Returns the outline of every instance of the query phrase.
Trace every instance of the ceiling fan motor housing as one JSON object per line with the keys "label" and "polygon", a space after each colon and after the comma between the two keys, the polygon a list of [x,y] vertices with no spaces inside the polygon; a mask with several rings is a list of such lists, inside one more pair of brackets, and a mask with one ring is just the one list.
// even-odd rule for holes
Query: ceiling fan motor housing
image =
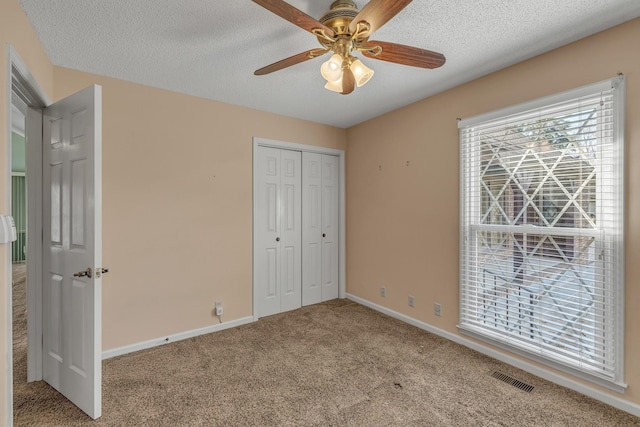
{"label": "ceiling fan motor housing", "polygon": [[349,25],[359,12],[354,2],[350,0],[338,0],[333,2],[328,12],[319,19],[320,22],[334,31],[336,35],[349,35]]}

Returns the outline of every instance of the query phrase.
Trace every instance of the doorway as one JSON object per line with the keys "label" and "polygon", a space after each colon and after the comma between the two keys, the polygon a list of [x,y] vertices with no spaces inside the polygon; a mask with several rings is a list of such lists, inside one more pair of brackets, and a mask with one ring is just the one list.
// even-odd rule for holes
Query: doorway
{"label": "doorway", "polygon": [[[24,380],[33,381],[42,379],[42,340],[37,338],[42,336],[41,301],[38,277],[41,275],[41,260],[38,254],[42,252],[42,240],[35,237],[42,233],[42,185],[42,116],[41,109],[52,102],[33,77],[13,47],[8,45],[10,71],[10,91],[7,96],[9,115],[6,138],[7,144],[7,155],[13,165],[7,171],[7,192],[9,204],[9,210],[14,216],[19,217],[17,227],[21,232],[17,242],[14,242],[7,256],[7,283],[13,285],[14,279],[22,283],[23,307],[29,307],[26,313],[21,313],[19,339],[24,340],[24,317],[27,317],[27,376]],[[13,286],[7,286],[8,319],[7,332],[8,365],[7,386],[7,405],[6,424],[10,426],[13,422],[13,383],[14,379],[13,326]],[[14,261],[25,263],[18,266],[15,278],[12,269]],[[12,207],[16,203],[24,206],[20,206]],[[10,169],[17,169],[13,174]]]}
{"label": "doorway", "polygon": [[[344,298],[346,286],[345,263],[345,208],[344,151],[340,150],[258,138],[254,138],[253,149],[254,201],[253,207],[254,217],[253,255],[254,259],[253,284],[253,316],[255,321],[263,316],[320,301],[308,301],[303,299],[304,285],[291,286],[294,290],[300,288],[300,292],[290,292],[286,285],[290,282],[278,279],[278,271],[284,271],[297,280],[304,262],[300,266],[294,262],[296,251],[290,250],[289,257],[283,256],[279,262],[278,249],[282,249],[283,236],[268,231],[262,234],[264,228],[260,222],[268,217],[277,222],[286,221],[286,217],[293,220],[287,222],[290,227],[282,227],[283,232],[286,228],[295,228],[291,225],[296,223],[293,219],[303,215],[296,213],[296,209],[274,208],[274,215],[266,215],[262,205],[269,205],[264,194],[271,194],[273,200],[284,199],[295,199],[295,185],[281,185],[283,197],[278,197],[278,183],[282,183],[285,175],[295,176],[297,162],[295,158],[289,159],[290,155],[286,155],[291,167],[285,167],[288,162],[283,162],[283,178],[272,176],[277,167],[278,159],[282,160],[282,153],[299,153],[304,158],[311,158],[315,155],[330,157],[336,161],[325,163],[336,171],[337,192],[333,205],[337,207],[335,217],[337,221],[334,250],[337,262],[337,272],[331,281],[333,296],[325,298]],[[287,292],[296,298],[295,304],[283,304],[280,295],[286,296]],[[263,194],[258,190],[263,187],[273,189]],[[267,181],[277,180],[265,187],[266,179],[262,175],[268,175]],[[262,244],[266,234],[271,245]],[[270,163],[264,153],[272,153]],[[273,223],[268,228],[278,229],[277,224]],[[317,263],[311,265],[320,272]],[[304,224],[300,230],[300,237],[305,236],[302,232]],[[319,234],[328,239],[334,236]],[[304,187],[304,181],[300,181],[300,188]],[[264,165],[273,165],[272,169]],[[295,244],[288,247],[295,249]],[[264,260],[274,261],[270,264]],[[319,173],[321,162],[318,162]],[[287,186],[290,190],[284,191]],[[287,274],[281,273],[283,277]]]}
{"label": "doorway", "polygon": [[26,163],[26,127],[27,105],[12,90],[11,97],[11,201],[11,214],[15,221],[17,240],[11,243],[12,305],[12,328],[13,376],[14,388],[27,381],[27,274],[27,212]]}
{"label": "doorway", "polygon": [[[26,107],[25,135],[26,169],[26,250],[27,360],[27,382],[43,380],[94,419],[101,416],[101,274],[107,271],[101,267],[101,183],[102,87],[94,85],[51,104],[13,48],[9,45],[10,89],[7,97],[10,123],[13,117],[11,103],[18,98]],[[7,425],[13,425],[14,372],[13,351],[8,351],[7,400]],[[13,348],[13,316],[7,316],[7,348]],[[13,313],[12,286],[7,286],[7,313]],[[7,251],[7,283],[12,283],[11,251]],[[9,142],[5,152],[11,158],[13,146]],[[6,194],[10,197],[12,193],[11,185],[7,185]],[[9,127],[6,141],[12,140]],[[12,182],[7,170],[7,181]]]}

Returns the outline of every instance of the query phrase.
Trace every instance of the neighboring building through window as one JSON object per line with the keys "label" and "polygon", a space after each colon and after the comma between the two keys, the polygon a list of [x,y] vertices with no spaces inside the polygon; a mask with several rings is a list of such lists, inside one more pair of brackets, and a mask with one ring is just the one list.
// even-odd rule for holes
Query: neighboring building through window
{"label": "neighboring building through window", "polygon": [[460,329],[464,332],[617,390],[623,390],[623,157],[624,79],[618,78],[460,122],[461,164],[461,240]]}

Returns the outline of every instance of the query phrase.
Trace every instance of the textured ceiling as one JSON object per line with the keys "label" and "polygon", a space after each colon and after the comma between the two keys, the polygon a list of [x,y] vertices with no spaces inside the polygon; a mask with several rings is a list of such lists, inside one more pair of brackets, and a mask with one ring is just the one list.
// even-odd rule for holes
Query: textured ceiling
{"label": "textured ceiling", "polygon": [[[209,1],[197,0],[135,0],[20,0],[53,63],[57,65],[274,113],[342,127],[348,127],[528,58],[640,16],[640,0],[415,0],[375,34],[374,39],[415,46],[443,53],[448,60],[443,67],[431,71],[364,58],[363,62],[375,70],[375,75],[368,84],[345,96],[324,89],[324,81],[319,72],[320,65],[328,57],[317,58],[265,76],[254,76],[253,71],[271,63],[319,46],[315,37],[248,0]],[[290,4],[317,19],[328,10],[332,0],[289,0]],[[356,0],[361,9],[368,1]]]}

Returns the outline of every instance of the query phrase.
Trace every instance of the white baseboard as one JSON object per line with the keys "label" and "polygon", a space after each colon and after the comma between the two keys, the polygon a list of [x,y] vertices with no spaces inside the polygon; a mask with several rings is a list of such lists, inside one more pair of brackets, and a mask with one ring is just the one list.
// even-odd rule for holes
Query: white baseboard
{"label": "white baseboard", "polygon": [[163,345],[174,342],[231,328],[254,322],[254,317],[250,316],[231,321],[217,324],[211,326],[183,332],[163,337],[142,342],[124,346],[104,351],[101,356],[103,360],[122,355]]}
{"label": "white baseboard", "polygon": [[553,372],[478,343],[458,335],[433,326],[351,294],[346,294],[348,299],[407,323],[472,349],[549,381],[573,390],[636,416],[640,416],[640,405],[625,400]]}

